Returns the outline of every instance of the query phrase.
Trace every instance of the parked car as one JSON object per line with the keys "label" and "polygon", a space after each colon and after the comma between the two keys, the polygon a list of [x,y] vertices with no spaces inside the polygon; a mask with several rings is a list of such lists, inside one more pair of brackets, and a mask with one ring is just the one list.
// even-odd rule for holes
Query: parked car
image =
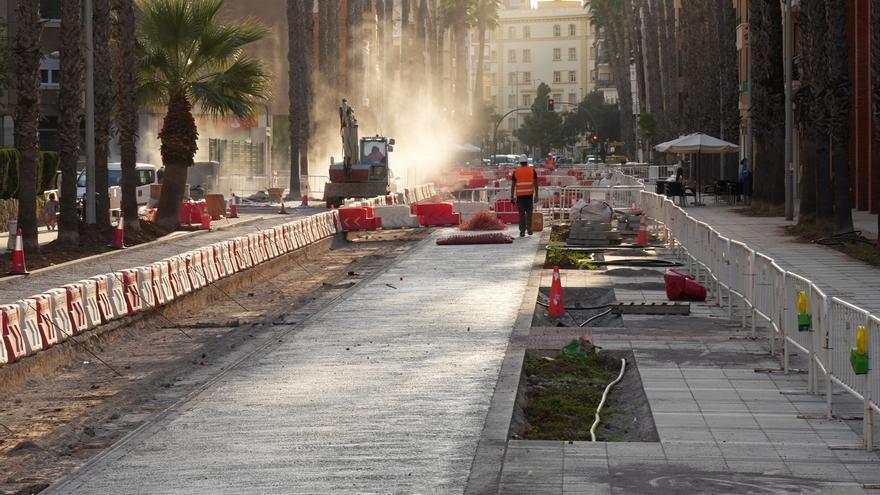
{"label": "parked car", "polygon": [[[148,204],[151,196],[150,189],[153,184],[159,184],[159,169],[155,165],[143,163],[136,163],[136,170],[137,180],[136,185],[137,203],[140,205]],[[113,163],[108,163],[108,183],[109,187],[121,186],[121,165],[118,161]],[[85,169],[79,173],[77,180],[77,196],[81,199],[85,197],[87,177]]]}

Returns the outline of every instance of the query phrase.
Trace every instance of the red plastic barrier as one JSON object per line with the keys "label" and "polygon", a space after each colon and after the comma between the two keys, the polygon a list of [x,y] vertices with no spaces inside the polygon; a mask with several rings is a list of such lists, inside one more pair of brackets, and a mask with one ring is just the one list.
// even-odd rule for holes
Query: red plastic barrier
{"label": "red plastic barrier", "polygon": [[467,180],[467,188],[471,189],[476,188],[481,188],[487,186],[490,180],[480,177],[475,177]]}
{"label": "red plastic barrier", "polygon": [[[338,210],[343,231],[352,231],[375,230],[381,227],[381,218],[374,218],[373,208],[369,207],[355,208],[349,207],[337,209]],[[313,219],[309,219],[307,228],[309,229],[311,239],[316,240],[320,237],[315,228]]]}
{"label": "red plastic barrier", "polygon": [[139,287],[140,285],[140,274],[138,270],[134,269],[127,269],[122,271],[123,275],[124,292],[126,303],[126,308],[129,316],[133,315],[140,311],[143,307],[143,300],[140,295]]}
{"label": "red plastic barrier", "polygon": [[110,298],[107,276],[99,276],[91,278],[96,284],[96,293],[97,303],[101,320],[102,323],[106,323],[114,318]]}
{"label": "red plastic barrier", "polygon": [[679,300],[706,301],[707,289],[703,286],[695,281],[693,276],[681,273],[675,270],[669,269],[664,275],[665,288],[668,299],[675,301]]}
{"label": "red plastic barrier", "polygon": [[203,215],[207,214],[207,204],[203,201],[195,202],[197,201],[184,201],[181,205],[179,216],[179,220],[181,224],[201,224]]}
{"label": "red plastic barrier", "polygon": [[31,308],[35,309],[37,329],[41,338],[42,348],[46,349],[61,341],[58,334],[58,331],[52,319],[51,298],[44,294],[39,294],[26,299],[20,302],[20,306]]}
{"label": "red plastic barrier", "polygon": [[67,311],[71,322],[72,330],[74,334],[82,332],[87,329],[87,325],[85,311],[83,305],[81,286],[73,284],[63,286],[67,293]]}
{"label": "red plastic barrier", "polygon": [[502,212],[518,212],[516,204],[509,200],[497,200],[493,205],[492,209],[497,212],[501,213]]}
{"label": "red plastic barrier", "polygon": [[420,225],[429,227],[434,226],[458,225],[460,222],[460,218],[459,214],[454,212],[452,203],[443,202],[441,203],[425,203],[413,206],[414,214],[418,216]]}
{"label": "red plastic barrier", "polygon": [[19,323],[19,311],[16,305],[5,305],[0,307],[0,317],[2,317],[2,338],[5,351],[6,362],[11,363],[27,355],[27,350],[24,337],[22,334]]}

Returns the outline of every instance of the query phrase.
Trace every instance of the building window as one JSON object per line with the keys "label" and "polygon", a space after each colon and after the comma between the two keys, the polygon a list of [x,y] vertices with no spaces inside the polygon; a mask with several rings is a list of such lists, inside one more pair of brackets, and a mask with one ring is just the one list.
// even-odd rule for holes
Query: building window
{"label": "building window", "polygon": [[560,37],[561,35],[561,26],[559,25],[554,25],[553,30],[553,36],[556,37]]}
{"label": "building window", "polygon": [[45,116],[40,119],[39,123],[38,132],[39,148],[42,150],[47,150],[56,151],[59,149],[58,136],[58,116]]}
{"label": "building window", "polygon": [[523,72],[523,84],[530,85],[531,83],[531,72]]}
{"label": "building window", "polygon": [[569,73],[568,82],[573,83],[577,82],[577,75],[576,71],[569,71]]}
{"label": "building window", "polygon": [[577,59],[577,51],[575,47],[570,47],[568,50],[568,60],[571,61],[576,61]]}
{"label": "building window", "polygon": [[515,72],[509,72],[508,75],[508,85],[516,85],[517,83],[517,77]]}
{"label": "building window", "polygon": [[515,39],[516,37],[516,32],[515,27],[509,27],[508,32],[508,38],[511,39]]}
{"label": "building window", "polygon": [[515,63],[516,61],[516,51],[514,50],[509,50],[508,53],[508,60],[506,60],[510,63]]}
{"label": "building window", "polygon": [[46,89],[58,88],[60,83],[60,67],[58,58],[44,58],[41,63],[40,68],[41,88]]}
{"label": "building window", "polygon": [[556,103],[557,102],[562,102],[562,94],[554,94],[553,97]]}
{"label": "building window", "polygon": [[574,93],[569,93],[568,98],[568,103],[573,104],[577,104],[577,95]]}
{"label": "building window", "polygon": [[508,127],[510,131],[512,131],[516,129],[516,123],[517,125],[516,119],[517,118],[513,117],[508,120]]}
{"label": "building window", "polygon": [[40,5],[39,9],[41,19],[60,20],[60,12],[61,0],[39,0]]}
{"label": "building window", "polygon": [[529,39],[531,36],[530,26],[524,26],[523,29],[523,38]]}
{"label": "building window", "polygon": [[561,59],[561,48],[554,48],[553,51],[553,60],[556,61],[560,61]]}
{"label": "building window", "polygon": [[512,109],[517,107],[516,106],[516,96],[515,94],[512,94],[508,95],[508,107]]}
{"label": "building window", "polygon": [[553,74],[553,82],[556,83],[561,83],[561,72],[559,71],[554,71]]}
{"label": "building window", "polygon": [[522,95],[522,105],[523,107],[527,107],[531,106],[531,95],[527,94],[523,94],[525,95]]}
{"label": "building window", "polygon": [[568,28],[569,34],[569,36],[576,36],[576,25],[574,24],[569,24]]}
{"label": "building window", "polygon": [[532,59],[531,54],[531,50],[529,49],[524,49],[523,52],[523,62],[526,63],[531,63]]}

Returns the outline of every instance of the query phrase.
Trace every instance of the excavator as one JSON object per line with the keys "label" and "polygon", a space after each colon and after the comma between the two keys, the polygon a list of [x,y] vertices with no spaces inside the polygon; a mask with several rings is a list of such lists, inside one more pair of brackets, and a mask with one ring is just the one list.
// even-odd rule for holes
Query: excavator
{"label": "excavator", "polygon": [[346,198],[367,198],[386,195],[392,190],[388,156],[393,150],[395,140],[381,136],[358,138],[358,125],[353,109],[344,98],[339,109],[341,135],[343,147],[343,162],[335,163],[332,157],[329,172],[330,181],[325,185],[324,199],[328,206],[341,206]]}

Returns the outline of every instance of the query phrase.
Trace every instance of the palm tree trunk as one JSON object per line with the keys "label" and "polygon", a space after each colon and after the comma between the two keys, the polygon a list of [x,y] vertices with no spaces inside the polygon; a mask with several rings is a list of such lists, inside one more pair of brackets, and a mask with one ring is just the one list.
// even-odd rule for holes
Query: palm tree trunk
{"label": "palm tree trunk", "polygon": [[163,120],[163,127],[158,136],[161,142],[161,152],[165,173],[162,184],[161,193],[156,215],[156,223],[165,229],[174,230],[179,226],[179,216],[180,206],[184,196],[187,176],[187,170],[193,163],[193,159],[198,149],[197,143],[198,133],[192,113],[192,105],[184,94],[178,93],[170,96],[167,108],[167,112]]}
{"label": "palm tree trunk", "polygon": [[429,49],[428,5],[427,0],[420,0],[416,14],[416,45],[414,48],[414,83],[416,87],[420,88],[423,96],[429,95],[428,77],[427,72],[429,65],[428,57]]}
{"label": "palm tree trunk", "polygon": [[481,108],[485,107],[484,100],[484,80],[485,44],[486,26],[484,21],[478,21],[478,32],[479,40],[478,44],[477,63],[476,73],[473,94],[473,106],[474,112],[482,114]]}
{"label": "palm tree trunk", "polygon": [[784,81],[782,67],[782,41],[781,10],[779,3],[773,1],[749,2],[749,17],[753,59],[752,64],[752,84],[750,88],[752,99],[752,117],[755,154],[753,166],[754,174],[754,194],[755,206],[768,212],[774,212],[780,208],[784,201],[784,113],[783,109],[784,95]]}
{"label": "palm tree trunk", "polygon": [[[880,142],[880,2],[874,1],[872,4],[872,61],[873,86],[873,106],[875,137],[875,141]],[[878,236],[877,243],[880,248],[880,214],[878,214]],[[880,194],[875,194],[875,199],[880,202]]]}
{"label": "palm tree trunk", "polygon": [[339,9],[338,0],[319,0],[319,26],[320,54],[319,58],[321,79],[321,84],[326,87],[331,97],[331,101],[337,102],[339,94],[339,68],[338,63],[340,46],[339,39]]}
{"label": "palm tree trunk", "polygon": [[136,193],[137,182],[136,171],[136,145],[138,129],[138,112],[137,91],[138,83],[135,47],[135,17],[133,0],[113,0],[113,8],[115,12],[114,35],[116,42],[116,62],[114,69],[116,88],[116,104],[115,125],[117,129],[120,150],[121,172],[122,211],[126,229],[136,232],[141,231]]}
{"label": "palm tree trunk", "polygon": [[66,245],[75,246],[79,239],[79,216],[77,208],[77,192],[76,179],[80,145],[80,124],[83,112],[82,92],[83,86],[82,0],[69,0],[61,3],[61,22],[60,35],[64,42],[61,47],[60,60],[61,83],[59,93],[59,123],[60,167],[62,176],[58,241]]}
{"label": "palm tree trunk", "polygon": [[304,45],[310,45],[310,39],[304,35],[303,22],[304,15],[309,18],[312,12],[304,12],[305,3],[300,0],[287,0],[288,42],[289,42],[288,59],[289,134],[290,146],[290,169],[289,186],[290,190],[288,199],[297,200],[301,198],[300,167],[301,141],[301,127],[300,122],[304,98],[302,94],[302,85],[300,79],[310,76],[299,73],[302,62]]}
{"label": "palm tree trunk", "polygon": [[40,21],[39,4],[30,0],[19,0],[16,11],[17,25],[14,50],[17,98],[15,113],[14,139],[21,156],[20,169],[18,227],[23,229],[24,249],[31,253],[38,248],[37,221],[36,176],[38,157],[38,125],[40,110],[40,85],[39,68],[41,56],[41,43],[42,25]]}
{"label": "palm tree trunk", "polygon": [[96,203],[97,221],[98,226],[110,226],[110,221],[109,211],[110,207],[108,173],[107,166],[109,150],[110,124],[112,108],[112,82],[111,71],[105,69],[112,66],[111,47],[111,25],[110,0],[94,0],[94,60],[95,66],[102,69],[95,72],[95,94],[101,96],[95,99],[95,166],[97,199]]}
{"label": "palm tree trunk", "polygon": [[466,24],[467,14],[467,2],[463,0],[457,0],[455,8],[455,22],[452,28],[455,64],[454,69],[454,94],[456,117],[463,120],[467,115],[468,99],[467,69],[466,65],[467,53],[467,28]]}
{"label": "palm tree trunk", "polygon": [[303,56],[300,60],[299,72],[300,76],[301,92],[303,100],[301,108],[301,115],[299,124],[301,128],[299,163],[300,175],[309,176],[309,156],[311,148],[311,142],[312,130],[315,124],[312,114],[314,101],[314,85],[315,69],[314,46],[310,41],[314,39],[315,31],[314,18],[308,5],[305,5],[302,20],[302,33],[303,39],[302,50]]}
{"label": "palm tree trunk", "polygon": [[846,3],[842,0],[826,0],[826,13],[828,21],[828,47],[836,55],[829,57],[829,81],[830,93],[827,99],[829,116],[831,121],[832,155],[832,171],[834,175],[834,229],[836,233],[853,231],[849,162],[850,120],[852,94],[848,63],[847,26]]}

